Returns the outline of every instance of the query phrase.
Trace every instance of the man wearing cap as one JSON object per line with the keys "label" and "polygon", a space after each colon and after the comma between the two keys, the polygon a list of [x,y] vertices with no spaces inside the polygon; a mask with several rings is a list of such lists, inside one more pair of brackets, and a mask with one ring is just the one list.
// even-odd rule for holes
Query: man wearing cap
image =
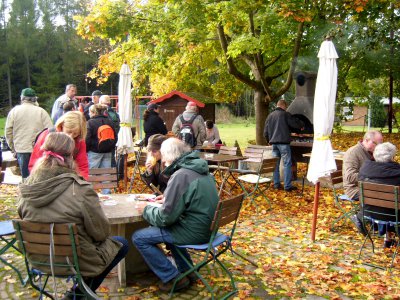
{"label": "man wearing cap", "polygon": [[30,88],[22,89],[21,96],[21,104],[13,108],[8,114],[5,127],[5,134],[7,142],[12,152],[16,155],[23,179],[27,178],[29,174],[28,166],[31,154],[33,150],[33,144],[36,137],[43,129],[53,126],[52,122],[48,113],[42,108],[38,106],[36,94],[34,90]]}
{"label": "man wearing cap", "polygon": [[99,102],[100,97],[102,96],[102,92],[100,90],[96,90],[92,92],[92,101],[89,102],[88,105],[85,106],[84,110],[84,114],[87,121],[90,119],[89,112],[90,107],[94,104],[98,104]]}
{"label": "man wearing cap", "polygon": [[55,101],[52,108],[51,117],[52,118],[54,123],[56,123],[57,119],[63,114],[63,105],[69,101],[73,101],[75,107],[75,96],[77,92],[77,88],[75,84],[68,84],[66,87],[65,93],[55,100]]}
{"label": "man wearing cap", "polygon": [[172,131],[177,137],[179,133],[182,126],[181,115],[185,121],[190,121],[193,116],[194,118],[192,125],[193,131],[197,141],[196,145],[202,145],[206,138],[206,129],[204,120],[202,116],[198,114],[198,109],[196,103],[190,100],[187,105],[184,112],[176,118],[172,127]]}
{"label": "man wearing cap", "polygon": [[143,116],[144,121],[143,125],[145,134],[144,145],[146,146],[148,145],[148,141],[151,136],[155,134],[160,134],[165,135],[168,131],[165,124],[163,119],[159,116],[159,111],[160,105],[159,105],[155,103],[152,103],[148,104]]}

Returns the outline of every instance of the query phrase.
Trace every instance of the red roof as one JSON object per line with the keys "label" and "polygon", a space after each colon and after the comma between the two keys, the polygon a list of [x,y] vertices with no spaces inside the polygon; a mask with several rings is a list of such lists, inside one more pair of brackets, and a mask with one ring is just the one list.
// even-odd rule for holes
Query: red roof
{"label": "red roof", "polygon": [[202,108],[206,105],[202,102],[187,95],[181,92],[175,90],[157,99],[151,101],[148,103],[159,103],[171,98],[176,95],[188,101],[189,102],[191,101],[196,103],[197,106]]}

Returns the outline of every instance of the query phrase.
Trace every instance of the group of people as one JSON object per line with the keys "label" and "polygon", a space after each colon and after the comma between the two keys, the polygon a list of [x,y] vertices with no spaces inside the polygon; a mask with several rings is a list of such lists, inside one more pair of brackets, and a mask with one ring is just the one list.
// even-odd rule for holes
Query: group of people
{"label": "group of people", "polygon": [[77,90],[75,85],[67,84],[65,94],[56,99],[50,116],[43,108],[39,107],[35,91],[30,88],[23,89],[21,93],[21,104],[13,108],[8,114],[5,127],[5,134],[7,142],[11,150],[16,156],[23,180],[27,179],[34,164],[42,155],[41,147],[45,139],[50,132],[64,132],[71,136],[75,142],[74,157],[79,174],[88,180],[89,168],[108,167],[115,166],[115,147],[110,146],[106,151],[100,151],[99,147],[98,130],[101,125],[109,125],[113,132],[114,146],[117,140],[120,120],[118,115],[111,106],[111,98],[107,95],[103,95],[99,90],[92,92],[92,100],[84,108],[78,109],[75,97]]}
{"label": "group of people", "polygon": [[[400,185],[400,164],[394,161],[397,150],[396,146],[388,142],[383,142],[383,137],[380,131],[367,131],[362,140],[352,147],[347,150],[343,159],[343,184],[346,196],[354,201],[358,201],[360,197],[359,181],[364,181],[392,185]],[[364,216],[385,221],[391,221],[396,222],[395,218],[388,216],[395,213],[392,209],[367,206],[365,216],[363,213],[362,208],[354,215],[351,218],[357,229],[363,235],[367,235],[367,230],[364,226],[363,218]],[[393,232],[395,228],[388,226],[384,226],[378,225],[379,234],[385,236],[383,246],[388,249],[394,245]]]}
{"label": "group of people", "polygon": [[[89,116],[89,120],[78,108],[62,114],[60,109],[67,103],[73,103],[77,88],[68,84],[65,96],[56,99],[55,125],[46,111],[38,106],[36,95],[32,89],[24,89],[21,94],[21,104],[11,110],[7,119],[6,136],[12,150],[17,153],[24,180],[19,186],[20,194],[18,213],[22,219],[34,222],[76,223],[82,251],[80,267],[85,283],[95,292],[110,271],[129,251],[128,241],[124,237],[110,236],[109,223],[101,208],[98,196],[88,181],[88,169],[95,167],[106,167],[110,165],[111,153],[99,151],[98,128],[107,124],[115,131],[113,122],[108,113],[108,106],[101,105],[103,97],[108,102],[110,97],[93,92],[92,101],[85,106]],[[150,267],[161,280],[160,289],[169,291],[175,278],[190,267],[178,255],[173,244],[185,244],[207,242],[210,236],[209,230],[219,198],[213,177],[209,172],[207,162],[200,159],[188,144],[178,138],[167,138],[165,124],[158,126],[156,131],[150,126],[144,126],[153,132],[146,141],[149,156],[146,165],[146,180],[158,186],[161,192],[157,199],[163,205],[159,208],[141,204],[139,209],[151,226],[133,233],[132,240]],[[201,116],[197,114],[197,107],[189,104],[186,108],[189,118],[195,115],[194,122],[196,137],[201,144],[206,135],[205,123]],[[150,104],[144,118],[152,125],[163,122],[157,112],[159,106]],[[176,268],[157,245],[164,242],[175,257]],[[184,288],[197,279],[195,274],[190,274],[178,283],[176,290]],[[65,292],[63,299],[73,299],[73,290]],[[24,132],[26,145],[20,141]],[[32,124],[34,119],[39,124]]]}

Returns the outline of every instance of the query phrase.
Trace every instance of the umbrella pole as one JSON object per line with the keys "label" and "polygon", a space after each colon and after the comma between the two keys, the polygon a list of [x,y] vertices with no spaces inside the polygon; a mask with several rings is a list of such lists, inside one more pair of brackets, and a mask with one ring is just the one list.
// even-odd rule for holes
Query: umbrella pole
{"label": "umbrella pole", "polygon": [[125,154],[124,157],[124,186],[126,191],[127,189],[127,173],[128,175],[127,168],[127,160],[128,154]]}
{"label": "umbrella pole", "polygon": [[318,181],[315,186],[314,204],[313,209],[312,229],[311,234],[311,238],[314,243],[315,241],[316,227],[318,210],[319,200],[320,182]]}

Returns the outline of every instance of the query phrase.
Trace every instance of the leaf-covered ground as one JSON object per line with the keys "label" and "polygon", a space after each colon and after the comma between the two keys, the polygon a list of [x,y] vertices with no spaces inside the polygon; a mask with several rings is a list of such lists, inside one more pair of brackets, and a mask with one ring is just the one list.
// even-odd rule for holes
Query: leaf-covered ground
{"label": "leaf-covered ground", "polygon": [[[262,199],[256,199],[257,208],[247,200],[240,216],[240,222],[237,229],[233,247],[258,264],[256,268],[229,253],[222,258],[230,267],[238,284],[239,291],[234,299],[294,299],[323,297],[329,299],[400,299],[400,261],[396,261],[392,273],[364,265],[367,259],[358,259],[359,250],[363,240],[351,223],[340,223],[334,232],[329,229],[332,222],[340,213],[334,205],[331,188],[325,187],[321,188],[316,240],[313,244],[310,239],[314,186],[306,186],[304,195],[294,192],[288,193],[283,191],[269,190],[268,195],[272,204],[271,211]],[[0,189],[0,219],[7,219],[16,215],[15,197],[18,191],[15,187],[2,185]],[[346,150],[361,138],[361,134],[336,134],[332,140],[335,149]],[[376,253],[367,260],[386,265],[390,262],[391,251],[382,251],[383,238],[376,237]],[[154,287],[139,295],[127,296],[122,299],[141,299],[160,298],[160,292]],[[211,273],[210,278],[215,286],[220,286],[222,291],[228,284],[226,279]],[[386,135],[384,139],[399,146],[399,138],[395,135],[390,136]],[[201,291],[202,298],[207,298],[208,293]],[[302,165],[300,170],[304,175],[306,166]]]}

